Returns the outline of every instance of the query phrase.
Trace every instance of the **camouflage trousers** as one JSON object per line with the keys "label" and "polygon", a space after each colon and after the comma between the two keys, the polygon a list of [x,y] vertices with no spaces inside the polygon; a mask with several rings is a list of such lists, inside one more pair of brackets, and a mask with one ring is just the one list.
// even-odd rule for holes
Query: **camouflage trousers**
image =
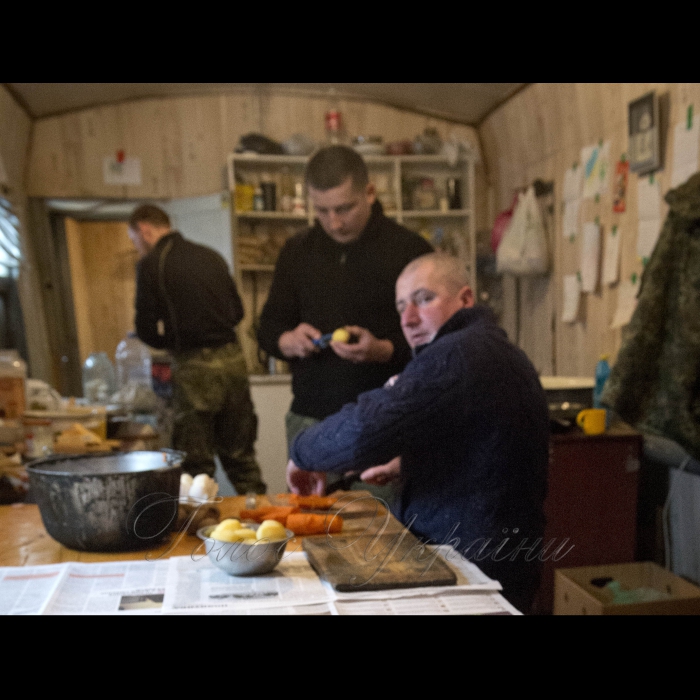
{"label": "camouflage trousers", "polygon": [[186,453],[183,470],[193,475],[205,473],[213,477],[215,470],[214,454],[218,456],[222,466],[237,493],[241,495],[251,491],[263,495],[267,490],[255,456],[254,445],[257,435],[257,420],[251,398],[248,376],[243,353],[238,342],[215,348],[207,348],[175,354],[172,373],[174,416],[172,443],[174,448]]}

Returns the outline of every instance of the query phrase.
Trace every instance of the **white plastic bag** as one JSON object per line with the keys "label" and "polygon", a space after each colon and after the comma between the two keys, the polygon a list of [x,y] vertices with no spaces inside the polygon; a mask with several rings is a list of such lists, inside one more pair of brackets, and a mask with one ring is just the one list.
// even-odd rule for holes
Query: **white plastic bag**
{"label": "white plastic bag", "polygon": [[524,194],[520,195],[514,212],[509,225],[504,233],[496,253],[496,265],[498,274],[506,272],[516,275],[534,275],[546,273],[549,268],[549,262],[546,233],[540,209],[536,199],[534,186],[532,184]]}

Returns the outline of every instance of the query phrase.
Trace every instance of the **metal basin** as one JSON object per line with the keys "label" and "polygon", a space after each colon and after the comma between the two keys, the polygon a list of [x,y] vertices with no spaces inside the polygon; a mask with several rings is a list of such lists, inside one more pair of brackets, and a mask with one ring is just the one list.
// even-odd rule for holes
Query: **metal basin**
{"label": "metal basin", "polygon": [[29,480],[29,495],[38,505],[43,523],[50,536],[71,549],[95,552],[127,551],[155,546],[171,531],[177,520],[180,479],[185,453],[164,449],[157,451],[140,451],[99,455],[56,455],[36,460],[27,465]]}

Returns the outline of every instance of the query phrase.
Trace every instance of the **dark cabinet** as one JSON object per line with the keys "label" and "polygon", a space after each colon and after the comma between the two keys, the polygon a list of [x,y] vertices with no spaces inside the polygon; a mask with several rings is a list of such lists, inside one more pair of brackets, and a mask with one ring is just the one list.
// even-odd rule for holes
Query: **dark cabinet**
{"label": "dark cabinet", "polygon": [[544,561],[541,585],[532,611],[537,614],[551,614],[553,605],[554,569],[559,568],[633,562],[635,558],[638,479],[643,442],[642,435],[623,424],[616,424],[603,435],[587,436],[577,429],[571,432],[551,435],[550,446],[548,494],[545,502],[546,526],[542,557]]}

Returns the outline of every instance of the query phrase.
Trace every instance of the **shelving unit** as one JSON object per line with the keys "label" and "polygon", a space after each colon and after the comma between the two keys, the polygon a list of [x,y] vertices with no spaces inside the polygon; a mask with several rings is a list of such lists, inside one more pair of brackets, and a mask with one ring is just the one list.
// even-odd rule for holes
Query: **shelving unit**
{"label": "shelving unit", "polygon": [[[303,196],[305,213],[282,211],[283,195],[292,196],[295,184],[302,183],[308,156],[240,154],[231,153],[227,162],[228,183],[231,191],[234,274],[244,302],[245,314],[241,336],[250,372],[256,374],[268,373],[266,358],[259,356],[255,335],[257,320],[268,294],[277,255],[288,237],[314,223],[314,212],[304,187]],[[474,158],[472,153],[465,153],[453,164],[444,155],[364,156],[385,215],[426,237],[438,249],[446,250],[462,259],[476,295],[476,238],[474,216]],[[236,184],[258,185],[263,178],[276,184],[276,207],[274,211],[241,211],[236,208]],[[447,178],[458,180],[460,190],[461,206],[455,209],[445,208]],[[433,182],[433,189],[424,192],[428,200],[420,202],[417,190],[422,182]],[[278,364],[277,371],[285,371],[284,363]],[[416,208],[427,204],[430,208]]]}

